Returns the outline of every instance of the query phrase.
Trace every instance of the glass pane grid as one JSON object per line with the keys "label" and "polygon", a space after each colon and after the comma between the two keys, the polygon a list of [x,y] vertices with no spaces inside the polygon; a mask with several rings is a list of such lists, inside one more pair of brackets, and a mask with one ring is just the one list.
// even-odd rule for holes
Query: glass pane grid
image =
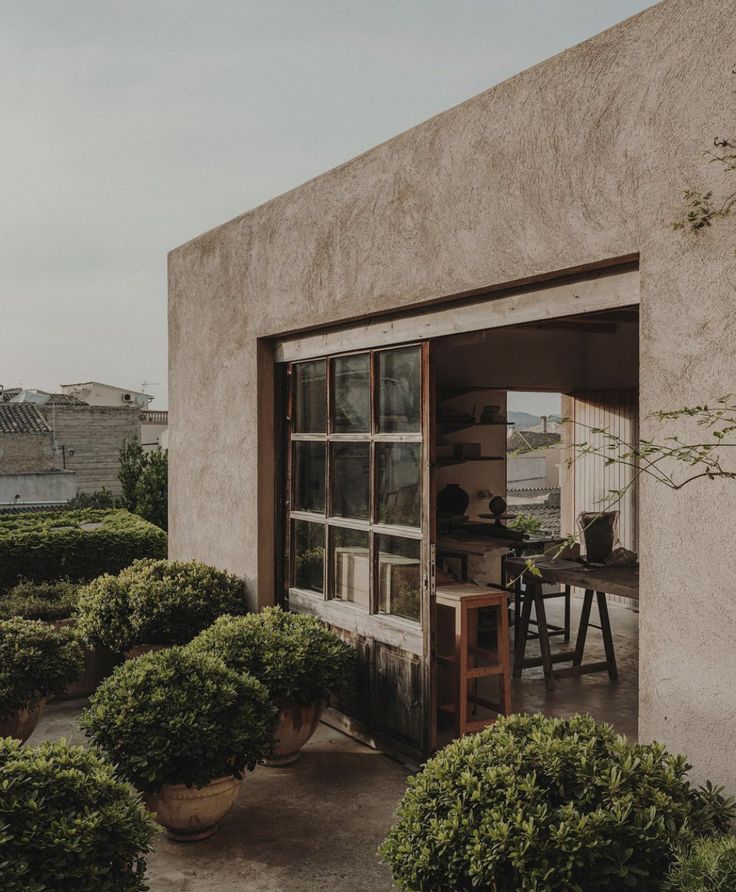
{"label": "glass pane grid", "polygon": [[358,353],[294,365],[306,368],[292,377],[295,422],[291,432],[292,492],[292,582],[295,587],[403,622],[421,622],[421,481],[422,477],[421,384],[421,347],[415,346]]}

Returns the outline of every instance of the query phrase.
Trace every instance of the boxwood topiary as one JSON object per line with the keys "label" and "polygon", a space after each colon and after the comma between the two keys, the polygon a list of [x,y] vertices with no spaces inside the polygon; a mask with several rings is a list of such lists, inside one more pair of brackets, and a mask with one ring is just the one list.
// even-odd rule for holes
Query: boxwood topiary
{"label": "boxwood topiary", "polygon": [[19,617],[27,619],[35,619],[52,622],[71,618],[77,603],[79,586],[67,580],[58,580],[53,582],[43,582],[23,581],[9,590],[5,596],[0,596],[0,619]]}
{"label": "boxwood topiary", "polygon": [[181,644],[189,641],[222,614],[241,614],[247,611],[244,581],[228,573],[195,561],[138,560],[115,576],[105,574],[81,589],[78,602],[79,632],[91,644],[101,644],[119,652],[140,644]]}
{"label": "boxwood topiary", "polygon": [[250,673],[266,686],[274,703],[281,705],[287,703],[310,704],[321,701],[331,689],[350,686],[355,666],[355,651],[314,617],[284,611],[276,607],[269,607],[259,613],[241,617],[222,616],[199,635],[190,645],[193,649],[208,651],[221,657],[229,667],[237,671]]}
{"label": "boxwood topiary", "polygon": [[113,767],[93,752],[61,741],[29,747],[7,738],[0,741],[0,871],[3,892],[138,892],[149,888],[144,884],[145,854],[149,851],[155,824],[130,786],[116,778]]}
{"label": "boxwood topiary", "polygon": [[105,751],[124,776],[143,792],[152,794],[165,785],[178,784],[201,787],[218,777],[229,775],[240,777],[244,770],[251,770],[272,751],[275,714],[265,687],[252,677],[235,673],[216,657],[177,646],[138,657],[119,666],[100,686],[82,716],[81,723],[96,746]]}
{"label": "boxwood topiary", "polygon": [[685,777],[689,767],[682,757],[669,754],[660,744],[634,745],[586,715],[556,720],[537,715],[504,717],[480,733],[457,740],[430,759],[412,779],[398,810],[397,820],[380,850],[384,860],[390,864],[397,888],[419,892],[480,889],[507,890],[560,890],[588,892],[593,889],[661,889],[675,847],[683,840],[724,830],[732,810],[716,790],[696,792]]}
{"label": "boxwood topiary", "polygon": [[125,510],[85,510],[59,512],[37,512],[0,518],[0,593],[22,580],[49,581],[66,577],[74,581],[88,581],[104,573],[116,573],[138,558],[165,558],[167,553],[167,535],[160,528]]}
{"label": "boxwood topiary", "polygon": [[80,673],[84,659],[83,651],[73,632],[65,628],[57,629],[42,621],[14,618],[0,622],[0,719],[7,718],[19,710],[30,708],[41,699],[60,695],[64,690]]}
{"label": "boxwood topiary", "polygon": [[736,889],[736,837],[723,835],[718,837],[701,839],[678,853],[667,879],[666,889],[672,892],[728,892]]}

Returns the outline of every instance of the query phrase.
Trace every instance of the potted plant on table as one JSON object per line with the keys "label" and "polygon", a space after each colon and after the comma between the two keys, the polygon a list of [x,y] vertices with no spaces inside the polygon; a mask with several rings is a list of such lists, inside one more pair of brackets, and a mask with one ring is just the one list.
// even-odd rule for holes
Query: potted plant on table
{"label": "potted plant on table", "polygon": [[78,608],[79,630],[89,644],[103,645],[130,658],[154,649],[188,642],[217,617],[223,614],[239,615],[247,612],[244,582],[228,573],[195,561],[175,561],[144,559],[135,562],[115,576],[108,574],[101,576],[80,590]]}
{"label": "potted plant on table", "polygon": [[314,617],[284,611],[276,606],[242,617],[220,617],[191,643],[190,648],[196,651],[206,651],[221,657],[229,668],[252,675],[264,684],[278,710],[275,748],[267,764],[274,766],[289,765],[299,758],[300,750],[316,730],[329,692],[339,687],[350,687],[355,667],[355,651]]}
{"label": "potted plant on table", "polygon": [[[42,582],[24,581],[16,585],[0,598],[0,619],[19,617],[44,621],[56,627],[76,627],[77,622],[75,613],[81,585],[62,579]],[[120,658],[106,647],[99,645],[85,646],[85,664],[79,676],[59,695],[63,699],[68,699],[87,696],[93,692],[103,678],[107,676]]]}
{"label": "potted plant on table", "polygon": [[0,621],[0,737],[14,737],[24,742],[33,732],[47,698],[60,695],[79,674],[83,664],[83,651],[72,631],[64,628],[58,629],[42,621],[14,618]]}
{"label": "potted plant on table", "polygon": [[266,757],[272,748],[275,713],[263,684],[248,675],[235,673],[212,654],[193,652],[184,647],[174,646],[124,662],[101,684],[80,722],[94,743],[117,765],[120,773],[144,794],[146,803],[172,840],[193,841],[210,837],[233,805],[244,775]]}
{"label": "potted plant on table", "polygon": [[116,777],[114,767],[90,750],[61,741],[23,748],[17,740],[0,739],[0,861],[3,892],[23,892],[57,889],[78,892],[141,892],[148,888],[144,883],[145,857],[155,831],[155,824],[131,786]]}

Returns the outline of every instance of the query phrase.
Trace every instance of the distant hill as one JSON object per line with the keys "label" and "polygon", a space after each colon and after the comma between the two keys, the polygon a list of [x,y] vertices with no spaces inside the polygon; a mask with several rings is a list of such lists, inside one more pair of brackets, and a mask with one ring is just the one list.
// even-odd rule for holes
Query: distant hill
{"label": "distant hill", "polygon": [[513,422],[515,430],[527,430],[536,426],[540,423],[541,419],[539,416],[530,413],[518,411],[509,411],[507,414],[508,421]]}
{"label": "distant hill", "polygon": [[[528,430],[536,427],[541,424],[541,417],[530,413],[519,411],[509,411],[507,414],[507,420],[514,423],[514,430],[518,431],[523,430]],[[561,420],[560,416],[555,415],[548,416],[549,421],[556,422]]]}

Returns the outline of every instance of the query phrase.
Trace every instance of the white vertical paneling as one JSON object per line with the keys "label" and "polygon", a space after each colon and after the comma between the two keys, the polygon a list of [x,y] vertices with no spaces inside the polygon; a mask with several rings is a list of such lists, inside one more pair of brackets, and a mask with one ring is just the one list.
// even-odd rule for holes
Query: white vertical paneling
{"label": "white vertical paneling", "polygon": [[[593,429],[607,430],[633,445],[638,441],[638,391],[631,389],[579,392],[570,397],[570,416],[574,421],[571,434],[572,442],[579,444],[586,441],[597,446],[606,444],[606,435],[593,433]],[[566,475],[566,484],[573,489],[564,503],[569,506],[564,519],[566,533],[575,529],[577,516],[583,511],[600,510],[611,502],[610,491],[623,489],[632,482],[635,472],[634,468],[615,463],[607,466],[604,457],[596,455],[579,455],[577,449],[570,452],[574,460],[571,472]],[[619,511],[618,533],[621,545],[633,551],[638,551],[638,487],[635,481],[621,501],[611,508]],[[609,454],[615,458],[623,449]]]}

